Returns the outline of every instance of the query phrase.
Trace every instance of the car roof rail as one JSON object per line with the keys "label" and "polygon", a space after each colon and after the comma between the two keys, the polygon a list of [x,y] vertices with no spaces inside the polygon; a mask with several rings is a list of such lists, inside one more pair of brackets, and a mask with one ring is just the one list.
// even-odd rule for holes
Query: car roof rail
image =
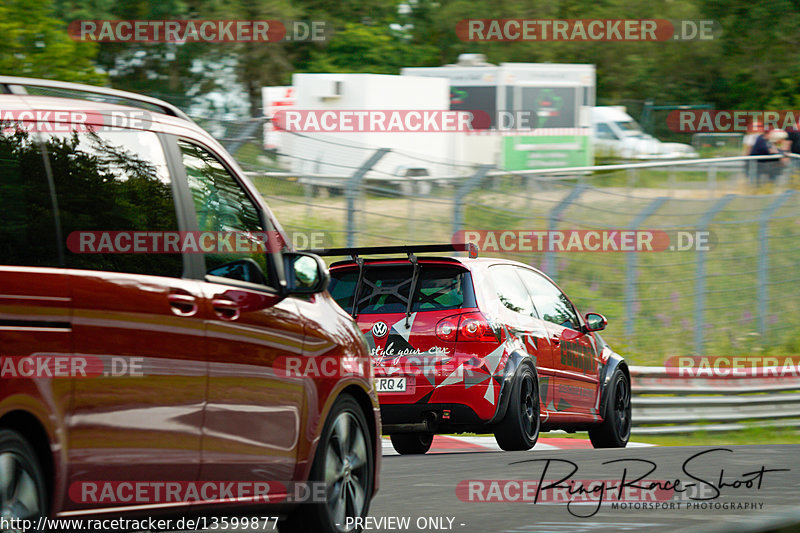
{"label": "car roof rail", "polygon": [[26,88],[40,88],[62,94],[52,94],[52,96],[67,97],[92,100],[81,95],[90,95],[102,97],[107,97],[117,100],[106,103],[116,103],[133,107],[142,107],[146,109],[156,110],[161,113],[192,122],[192,119],[176,106],[162,100],[130,92],[108,88],[76,83],[42,79],[10,76],[0,76],[0,88],[5,94],[28,95],[32,94]]}
{"label": "car roof rail", "polygon": [[469,256],[473,258],[477,257],[477,246],[473,243],[450,243],[448,244],[418,245],[381,246],[361,247],[332,248],[324,249],[310,249],[302,251],[322,256],[350,256],[355,258],[367,255],[405,254],[409,255],[421,253],[460,252],[462,251],[469,252]]}

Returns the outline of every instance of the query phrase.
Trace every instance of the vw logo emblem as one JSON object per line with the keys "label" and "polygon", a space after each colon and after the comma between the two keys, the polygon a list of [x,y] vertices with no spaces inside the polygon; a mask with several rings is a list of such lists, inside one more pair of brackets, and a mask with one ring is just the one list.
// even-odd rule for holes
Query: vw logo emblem
{"label": "vw logo emblem", "polygon": [[385,322],[379,321],[374,324],[371,331],[374,336],[378,338],[381,338],[387,335],[388,331],[388,327]]}

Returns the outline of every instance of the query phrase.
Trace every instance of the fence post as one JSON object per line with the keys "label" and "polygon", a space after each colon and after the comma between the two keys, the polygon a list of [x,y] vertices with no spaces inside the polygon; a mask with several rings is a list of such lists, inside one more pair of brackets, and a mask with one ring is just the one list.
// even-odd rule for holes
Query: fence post
{"label": "fence post", "polygon": [[758,262],[757,294],[758,310],[758,328],[764,342],[766,333],[766,317],[768,305],[768,233],[769,221],[776,211],[793,195],[794,191],[788,190],[779,196],[764,209],[759,219],[758,242],[759,249]]}
{"label": "fence post", "polygon": [[384,155],[391,150],[388,148],[379,148],[370,157],[361,167],[357,169],[349,179],[346,186],[347,210],[347,239],[346,237],[347,247],[355,247],[355,235],[356,231],[355,226],[355,202],[364,176]]}
{"label": "fence post", "polygon": [[[567,197],[551,210],[548,216],[548,232],[554,231],[559,220],[561,213],[581,195],[588,186],[584,184],[577,184],[567,196]],[[550,251],[549,244],[550,240],[548,237],[548,250],[545,254],[545,273],[554,278],[557,273],[556,265],[554,259],[554,252]]]}
{"label": "fence post", "polygon": [[495,165],[484,164],[479,166],[476,172],[462,183],[458,188],[454,199],[453,214],[453,232],[454,234],[460,230],[463,224],[463,200],[476,186],[480,184],[483,179]]}
{"label": "fence post", "polygon": [[[638,263],[638,254],[635,252],[629,252],[626,257],[625,296],[625,332],[628,339],[632,336],[635,330],[635,316],[633,304],[636,299],[636,279],[638,275],[637,265]],[[629,230],[637,231],[647,218],[651,216],[667,201],[667,197],[658,197],[645,207],[631,222],[628,226]]]}
{"label": "fence post", "polygon": [[632,189],[636,186],[637,175],[636,168],[629,168],[626,170],[627,178],[627,193],[630,194]]}
{"label": "fence post", "polygon": [[[696,250],[697,258],[697,262],[695,296],[695,351],[697,355],[703,355],[704,351],[705,331],[705,300],[707,287],[706,286],[705,257],[706,251],[702,249]],[[709,211],[704,214],[699,221],[697,231],[706,231],[714,216],[722,210],[736,195],[728,194],[716,201]]]}
{"label": "fence post", "polygon": [[251,139],[256,138],[256,134],[258,131],[268,120],[264,117],[255,117],[249,119],[243,128],[235,138],[227,142],[223,140],[222,143],[225,148],[230,154],[234,156],[238,149]]}
{"label": "fence post", "polygon": [[716,180],[717,168],[712,162],[708,167],[707,174],[709,194],[710,197],[713,197],[716,190]]}
{"label": "fence post", "polygon": [[745,160],[746,170],[746,176],[748,185],[753,186],[758,186],[758,165],[757,161],[752,159]]}

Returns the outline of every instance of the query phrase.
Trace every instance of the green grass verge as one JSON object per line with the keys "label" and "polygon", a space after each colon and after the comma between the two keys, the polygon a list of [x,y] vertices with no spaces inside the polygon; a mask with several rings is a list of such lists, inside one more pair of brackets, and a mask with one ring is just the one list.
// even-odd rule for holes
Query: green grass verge
{"label": "green grass verge", "polygon": [[748,428],[740,431],[726,432],[712,432],[700,431],[686,435],[654,436],[633,434],[631,438],[632,442],[649,443],[664,446],[695,446],[700,445],[709,446],[775,444],[800,444],[800,430],[789,428]]}
{"label": "green grass verge", "polygon": [[[800,444],[800,429],[769,427],[757,428],[753,427],[744,429],[740,431],[720,432],[699,431],[687,434],[655,436],[638,434],[634,431],[630,442],[653,444],[660,446],[719,446],[742,445],[793,444]],[[540,438],[545,444],[548,438],[571,438],[581,440],[588,440],[588,432],[567,433],[559,431],[540,433]],[[452,434],[451,436],[491,436],[490,434],[480,435],[473,433]]]}
{"label": "green grass verge", "polygon": [[[764,318],[768,335],[760,335],[758,284],[762,246],[758,217],[776,198],[759,192],[759,196],[735,196],[711,223],[711,249],[702,256],[694,251],[648,253],[580,252],[556,253],[550,273],[583,312],[594,311],[605,314],[610,322],[602,337],[634,365],[660,365],[670,356],[695,353],[699,260],[704,260],[705,282],[705,354],[733,356],[750,355],[786,356],[800,354],[800,284],[795,279],[800,268],[800,227],[796,213],[800,211],[800,194],[780,208],[767,228],[769,261],[764,272],[768,288],[767,312]],[[498,230],[538,230],[547,228],[550,213],[572,188],[567,186],[508,178],[489,180],[454,206],[454,190],[436,187],[432,196],[413,199],[368,195],[356,202],[357,246],[452,241],[454,212],[459,208],[465,229]],[[562,212],[557,229],[625,229],[658,196],[670,195],[673,191],[658,188],[669,182],[665,172],[640,171],[635,190],[613,186],[627,184],[627,173],[604,174],[599,178],[606,186],[589,190]],[[253,179],[285,229],[298,232],[325,231],[328,246],[344,246],[346,234],[346,199],[341,195],[316,195],[295,180],[260,178]],[[704,214],[719,200],[702,188],[695,191],[685,177],[706,178],[678,172],[678,196],[672,197],[638,229],[695,230]],[[482,256],[506,257],[544,269],[544,254],[486,252]],[[627,303],[627,280],[635,280],[632,304]]]}

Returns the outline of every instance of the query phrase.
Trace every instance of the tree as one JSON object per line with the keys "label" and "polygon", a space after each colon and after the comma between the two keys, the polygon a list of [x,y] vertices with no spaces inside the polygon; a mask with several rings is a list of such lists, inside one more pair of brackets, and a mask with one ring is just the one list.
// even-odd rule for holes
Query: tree
{"label": "tree", "polygon": [[0,6],[0,31],[4,36],[4,43],[0,52],[0,72],[10,75],[49,78],[67,81],[103,84],[107,77],[98,71],[93,62],[98,52],[97,44],[75,42],[68,36],[66,23],[54,17],[54,4],[50,1],[32,2],[21,0],[8,0]]}
{"label": "tree", "polygon": [[437,51],[431,44],[409,45],[401,35],[393,31],[387,26],[376,26],[350,23],[346,23],[343,29],[337,31],[326,47],[312,52],[310,61],[304,70],[311,72],[344,72],[390,74],[399,74],[401,67],[417,65],[436,57]]}

